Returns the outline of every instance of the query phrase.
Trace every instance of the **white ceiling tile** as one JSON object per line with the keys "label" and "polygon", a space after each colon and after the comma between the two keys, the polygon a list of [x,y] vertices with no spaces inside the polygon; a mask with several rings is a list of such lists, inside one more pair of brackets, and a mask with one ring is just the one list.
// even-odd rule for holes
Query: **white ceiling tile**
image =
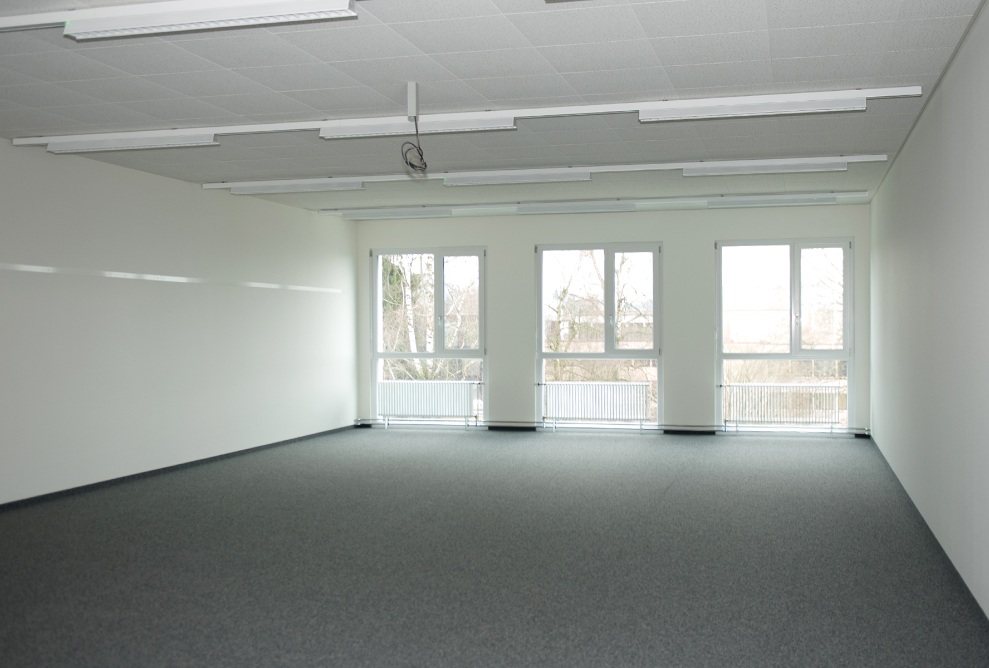
{"label": "white ceiling tile", "polygon": [[577,94],[564,77],[555,75],[537,75],[525,77],[504,77],[467,80],[468,84],[489,100],[500,100],[523,99],[546,96],[551,97],[573,95]]}
{"label": "white ceiling tile", "polygon": [[634,93],[642,94],[645,99],[662,99],[673,91],[673,86],[665,69],[660,67],[638,69],[569,73],[562,75],[576,91],[586,98],[597,95],[611,96],[611,101],[615,101],[613,96]]}
{"label": "white ceiling tile", "polygon": [[196,72],[150,75],[143,77],[148,81],[163,86],[183,95],[194,96],[208,96],[242,94],[264,94],[272,91],[268,88],[232,71],[224,70],[222,71]]}
{"label": "white ceiling tile", "polygon": [[608,128],[592,130],[570,130],[546,132],[539,132],[539,138],[546,144],[550,146],[558,146],[580,144],[590,144],[616,142],[621,142],[619,131]]}
{"label": "white ceiling tile", "polygon": [[903,0],[900,17],[904,19],[928,19],[955,16],[961,16],[971,18],[982,4],[982,0]]}
{"label": "white ceiling tile", "polygon": [[122,77],[111,79],[103,79],[63,83],[62,86],[93,97],[105,102],[114,103],[168,99],[178,97],[176,92],[148,81],[139,77]]}
{"label": "white ceiling tile", "polygon": [[917,20],[898,21],[893,24],[888,48],[893,51],[910,50],[930,48],[942,48],[946,45],[954,45],[959,41],[967,28],[970,17],[952,17]]}
{"label": "white ceiling tile", "polygon": [[55,113],[69,119],[92,126],[87,132],[115,131],[121,126],[136,130],[153,129],[160,123],[161,120],[116,104],[100,104],[98,105],[89,105],[62,107],[51,109]]}
{"label": "white ceiling tile", "polygon": [[652,38],[670,37],[692,35],[705,35],[736,32],[764,31],[769,27],[764,0],[733,0],[729,3],[722,0],[678,0],[648,4],[633,4],[632,6],[646,35]]}
{"label": "white ceiling tile", "polygon": [[508,48],[523,48],[531,45],[514,25],[504,16],[455,19],[439,22],[433,21],[397,24],[391,27],[409,42],[428,54],[458,52],[494,50]]}
{"label": "white ceiling tile", "polygon": [[615,6],[602,8],[586,7],[576,7],[568,11],[519,14],[512,14],[507,16],[531,45],[539,46],[569,45],[644,39],[646,35],[631,7]]}
{"label": "white ceiling tile", "polygon": [[776,82],[813,82],[834,79],[858,78],[875,76],[879,74],[881,54],[855,54],[818,57],[778,59],[771,64]]}
{"label": "white ceiling tile", "polygon": [[885,54],[880,71],[883,76],[927,75],[941,72],[944,68],[953,53],[953,49],[947,48],[939,49],[925,49],[906,51],[896,51]]}
{"label": "white ceiling tile", "polygon": [[726,81],[732,81],[735,85],[752,86],[768,86],[774,82],[774,76],[772,64],[766,61],[742,61],[673,66],[665,68],[671,82],[676,89],[687,89],[698,86],[714,86]]}
{"label": "white ceiling tile", "polygon": [[371,86],[416,81],[420,83],[456,79],[454,75],[440,64],[436,57],[421,55],[404,56],[363,60],[338,61],[333,64],[336,69],[364,85]]}
{"label": "white ceiling tile", "polygon": [[366,12],[384,22],[391,23],[425,21],[501,15],[501,10],[490,0],[458,0],[454,3],[447,0],[415,0],[415,2],[366,2],[359,5]]}
{"label": "white ceiling tile", "polygon": [[88,49],[81,54],[85,57],[134,75],[166,74],[175,73],[205,71],[221,69],[217,64],[164,41],[159,40],[146,42],[136,45],[129,42],[107,46],[99,46]]}
{"label": "white ceiling tile", "polygon": [[406,106],[397,104],[383,95],[369,88],[363,87],[349,88],[325,89],[287,92],[285,95],[319,111],[335,115],[347,112],[345,116],[357,116],[367,112],[376,113],[375,115],[400,114],[404,112]]}
{"label": "white ceiling tile", "polygon": [[80,127],[78,123],[70,123],[68,119],[46,111],[37,109],[11,109],[4,112],[0,119],[3,129],[3,136],[9,137],[37,136],[51,134],[67,134]]}
{"label": "white ceiling tile", "polygon": [[581,0],[578,6],[565,2],[535,2],[531,0],[491,0],[504,14],[519,13],[548,12],[570,11],[581,8],[613,7],[628,4],[628,0]]}
{"label": "white ceiling tile", "polygon": [[256,30],[240,36],[229,37],[222,34],[202,33],[203,37],[199,39],[192,39],[178,43],[181,48],[193,54],[227,68],[259,67],[269,65],[275,62],[284,65],[292,65],[318,62],[317,58],[312,54],[275,35],[263,30]]}
{"label": "white ceiling tile", "polygon": [[513,77],[556,74],[557,70],[547,61],[539,51],[532,47],[514,49],[502,49],[487,51],[437,54],[431,58],[446,70],[463,79],[471,79],[501,77]]}
{"label": "white ceiling tile", "polygon": [[161,119],[166,127],[170,127],[185,124],[182,122],[191,119],[203,120],[205,125],[229,124],[231,117],[229,113],[195,98],[182,97],[172,99],[141,101],[124,103],[121,105],[138,112]]}
{"label": "white ceiling tile", "polygon": [[330,29],[277,33],[280,38],[306,51],[322,61],[332,63],[339,61],[364,60],[370,56],[374,58],[392,58],[422,55],[421,51],[389,26],[381,25],[359,25],[338,27],[345,24],[339,24]]}
{"label": "white ceiling tile", "polygon": [[352,87],[360,85],[357,81],[341,72],[333,66],[326,63],[318,62],[302,64],[239,68],[233,70],[241,75],[253,81],[276,91],[304,90],[313,88],[322,89]]}
{"label": "white ceiling tile", "polygon": [[46,82],[56,82],[118,77],[127,73],[117,68],[107,66],[73,52],[46,52],[34,54],[4,55],[2,65],[5,69]]}
{"label": "white ceiling tile", "polygon": [[560,73],[611,70],[638,69],[648,67],[657,67],[661,65],[660,60],[647,39],[616,41],[604,43],[539,47],[539,52],[548,63]]}
{"label": "white ceiling tile", "polygon": [[475,132],[465,136],[465,141],[475,147],[484,149],[492,147],[531,147],[543,143],[538,133],[524,130],[520,124],[519,130],[511,131]]}
{"label": "white ceiling tile", "polygon": [[769,31],[773,58],[824,57],[832,55],[877,53],[885,50],[888,46],[893,27],[893,22],[853,24],[836,26],[786,29]]}
{"label": "white ceiling tile", "polygon": [[60,50],[48,42],[37,37],[44,33],[53,33],[57,32],[59,39],[64,39],[61,30],[50,29],[52,30],[35,30],[19,32],[5,32],[0,42],[0,55],[21,55],[56,50]]}
{"label": "white ceiling tile", "polygon": [[26,107],[47,108],[76,105],[95,104],[101,100],[59,85],[38,84],[22,84],[0,87],[0,98]]}
{"label": "white ceiling tile", "polygon": [[297,114],[301,116],[312,115],[313,109],[295,99],[279,93],[272,92],[265,94],[214,96],[201,97],[202,101],[222,109],[241,115]]}
{"label": "white ceiling tile", "polygon": [[899,15],[902,0],[872,0],[865,2],[858,0],[817,0],[813,2],[796,2],[792,0],[765,0],[770,28],[776,29],[880,22]]}
{"label": "white ceiling tile", "polygon": [[1,67],[0,68],[0,87],[4,86],[36,83],[42,83],[37,79],[19,74]]}
{"label": "white ceiling tile", "polygon": [[769,35],[767,31],[722,33],[714,35],[696,35],[651,39],[651,45],[663,65],[680,65],[759,60],[769,60],[771,53]]}

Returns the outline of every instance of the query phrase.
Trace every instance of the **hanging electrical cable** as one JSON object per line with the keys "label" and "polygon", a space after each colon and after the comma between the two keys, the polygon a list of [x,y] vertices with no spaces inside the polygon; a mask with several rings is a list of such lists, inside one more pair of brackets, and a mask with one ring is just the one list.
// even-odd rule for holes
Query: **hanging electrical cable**
{"label": "hanging electrical cable", "polygon": [[420,142],[418,123],[418,119],[415,115],[413,119],[415,126],[416,142],[407,141],[403,143],[401,150],[404,162],[412,170],[418,172],[425,172],[428,168]]}

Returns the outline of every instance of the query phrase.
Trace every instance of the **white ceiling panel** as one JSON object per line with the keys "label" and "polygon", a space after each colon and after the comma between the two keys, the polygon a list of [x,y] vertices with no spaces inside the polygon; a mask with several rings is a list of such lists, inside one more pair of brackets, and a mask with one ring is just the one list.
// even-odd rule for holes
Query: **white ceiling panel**
{"label": "white ceiling panel", "polygon": [[114,42],[109,46],[100,46],[94,45],[80,54],[84,57],[115,68],[125,73],[133,75],[172,74],[176,73],[218,70],[223,68],[215,63],[189,52],[182,47],[155,39],[138,44]]}
{"label": "white ceiling panel", "polygon": [[608,70],[585,72],[574,72],[565,74],[564,78],[577,92],[590,102],[594,101],[589,96],[599,95],[608,96],[608,101],[613,101],[615,97],[631,99],[627,94],[640,94],[634,101],[654,99],[664,99],[671,96],[674,87],[665,68],[661,67],[648,67],[638,69]]}
{"label": "white ceiling panel", "polygon": [[322,89],[356,87],[360,85],[356,80],[342,72],[337,68],[324,63],[308,63],[304,64],[234,68],[235,72],[275,91],[308,90],[314,88]]}
{"label": "white ceiling panel", "polygon": [[632,70],[662,66],[649,40],[638,39],[636,40],[622,40],[592,44],[576,44],[539,47],[539,54],[558,72],[588,72],[612,70]]}
{"label": "white ceiling panel", "polygon": [[599,8],[575,5],[571,5],[572,10],[549,13],[512,14],[508,17],[531,45],[538,46],[551,46],[613,42],[647,38],[639,22],[635,13],[630,7],[616,6]]}
{"label": "white ceiling panel", "polygon": [[721,0],[673,0],[665,2],[641,3],[632,6],[647,37],[660,38],[693,35],[709,35],[723,33],[764,31],[769,27],[765,0],[735,0],[728,2]]}
{"label": "white ceiling panel", "polygon": [[775,49],[771,50],[770,33],[766,31],[754,31],[668,37],[651,40],[651,45],[663,65],[681,65],[751,61],[768,61],[773,56],[779,57]]}
{"label": "white ceiling panel", "polygon": [[880,53],[890,48],[890,42],[896,23],[891,22],[837,25],[820,28],[806,27],[770,31],[770,40],[773,58],[780,59],[794,58],[825,57],[837,55]]}
{"label": "white ceiling panel", "polygon": [[495,50],[509,48],[523,48],[532,46],[506,16],[487,16],[481,17],[393,24],[392,29],[425,53],[441,53]]}
{"label": "white ceiling panel", "polygon": [[[0,33],[0,136],[11,138],[190,128],[208,129],[243,124],[286,123],[306,130],[217,135],[220,146],[88,153],[85,157],[195,183],[406,174],[399,149],[412,135],[322,140],[317,129],[321,120],[407,116],[407,82],[418,81],[420,115],[554,107],[553,115],[543,118],[516,117],[516,131],[425,134],[420,139],[431,173],[602,165],[886,153],[895,157],[983,1],[977,0],[617,0],[357,0],[357,19],[81,42],[65,38],[59,28]],[[602,174],[583,184],[446,188],[439,181],[368,183],[363,191],[272,196],[275,201],[308,208],[362,207],[607,197],[640,197],[876,189],[890,165],[886,163],[854,164],[845,172],[684,179],[678,172]],[[868,100],[868,111],[641,123],[636,112],[638,103],[726,96],[762,95],[921,85],[923,96]],[[128,4],[127,0],[2,0],[0,16]],[[623,105],[624,113],[588,115],[581,105]]]}

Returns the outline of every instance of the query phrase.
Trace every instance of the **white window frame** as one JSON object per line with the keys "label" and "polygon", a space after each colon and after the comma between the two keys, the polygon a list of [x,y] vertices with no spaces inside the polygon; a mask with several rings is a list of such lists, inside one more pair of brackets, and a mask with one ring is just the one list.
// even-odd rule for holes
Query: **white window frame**
{"label": "white window frame", "polygon": [[[540,390],[545,383],[544,373],[545,361],[554,359],[621,360],[635,359],[654,360],[657,365],[657,425],[663,424],[662,312],[662,244],[657,242],[641,242],[619,243],[607,243],[559,244],[540,244],[535,247],[536,265],[536,364],[537,368],[536,399],[536,415],[543,415],[543,394]],[[555,353],[544,350],[543,288],[543,251],[571,251],[603,249],[605,257],[604,311],[606,315],[604,348],[603,352],[573,353]],[[614,259],[616,254],[622,252],[653,252],[653,346],[648,349],[621,349],[615,347],[616,331],[615,275]]]}
{"label": "white window frame", "polygon": [[[486,339],[486,247],[473,247],[426,247],[374,249],[370,250],[371,298],[371,393],[370,402],[372,415],[378,416],[377,394],[378,372],[381,359],[477,359],[481,361],[481,385],[486,387],[488,373]],[[381,294],[381,278],[380,257],[404,254],[433,254],[434,260],[434,351],[413,353],[401,351],[393,352],[382,350],[383,326]],[[466,349],[447,349],[445,331],[445,307],[444,257],[477,256],[479,261],[479,301],[478,348]],[[487,401],[485,392],[484,398],[485,410]]]}
{"label": "white window frame", "polygon": [[[719,241],[715,243],[716,255],[716,337],[717,357],[715,385],[717,389],[716,414],[716,424],[723,425],[723,385],[725,360],[836,360],[845,362],[847,378],[847,416],[849,429],[854,423],[854,334],[854,241],[850,238],[825,238],[821,239],[776,239]],[[788,246],[790,250],[790,353],[724,353],[723,328],[723,299],[722,248],[741,246]],[[807,349],[802,347],[801,310],[801,250],[816,248],[842,248],[844,277],[843,292],[843,347],[839,349]]]}

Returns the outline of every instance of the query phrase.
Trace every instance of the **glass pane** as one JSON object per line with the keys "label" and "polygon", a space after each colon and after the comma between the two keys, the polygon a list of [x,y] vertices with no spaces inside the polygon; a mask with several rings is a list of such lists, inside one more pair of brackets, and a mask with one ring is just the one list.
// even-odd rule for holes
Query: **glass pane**
{"label": "glass pane", "polygon": [[722,248],[722,296],[723,350],[727,353],[790,353],[790,246],[727,246]]}
{"label": "glass pane", "polygon": [[480,345],[479,329],[480,297],[479,287],[480,261],[479,256],[452,256],[444,258],[444,311],[445,347],[449,350],[479,349]]}
{"label": "glass pane", "polygon": [[656,422],[658,401],[657,360],[608,360],[553,359],[544,361],[543,419],[555,421],[584,422]]}
{"label": "glass pane", "polygon": [[434,258],[432,254],[402,254],[398,255],[384,255],[380,256],[381,285],[380,324],[380,350],[386,352],[404,352],[417,353],[434,351],[434,332],[435,324],[434,301]]}
{"label": "glass pane", "polygon": [[848,427],[848,403],[847,362],[840,360],[748,360],[724,360],[724,377],[723,414],[726,425],[770,426],[815,428]]}
{"label": "glass pane", "polygon": [[812,350],[841,350],[844,346],[844,248],[807,248],[801,250],[800,280],[801,284],[801,348]]}
{"label": "glass pane", "polygon": [[481,382],[482,360],[478,359],[418,358],[407,358],[397,359],[390,358],[381,360],[381,379],[385,380],[462,381]]}
{"label": "glass pane", "polygon": [[615,254],[615,304],[616,312],[615,345],[617,349],[650,349],[654,348],[653,303],[653,252],[620,252]]}
{"label": "glass pane", "polygon": [[600,249],[589,250],[556,250],[543,252],[542,263],[543,301],[542,312],[544,337],[543,350],[549,352],[604,352],[604,315],[604,251]]}

